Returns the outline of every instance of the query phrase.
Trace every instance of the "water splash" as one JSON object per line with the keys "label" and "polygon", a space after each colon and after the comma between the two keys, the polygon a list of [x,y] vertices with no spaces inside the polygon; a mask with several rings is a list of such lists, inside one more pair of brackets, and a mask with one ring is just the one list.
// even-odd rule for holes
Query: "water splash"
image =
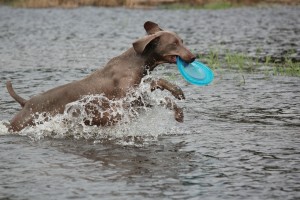
{"label": "water splash", "polygon": [[8,133],[8,129],[5,124],[8,124],[8,122],[3,120],[3,122],[1,119],[0,124],[0,135],[7,135]]}
{"label": "water splash", "polygon": [[[34,140],[39,140],[46,137],[53,138],[68,138],[94,140],[95,142],[112,141],[124,144],[132,144],[143,143],[150,141],[157,140],[158,136],[166,134],[172,134],[177,123],[174,118],[174,111],[168,110],[163,104],[166,96],[171,97],[169,93],[164,91],[157,91],[151,92],[149,84],[143,80],[139,87],[129,92],[127,96],[121,99],[110,100],[103,94],[89,96],[85,96],[81,99],[67,105],[63,114],[59,114],[55,116],[51,116],[46,113],[41,113],[37,115],[34,122],[36,126],[24,128],[19,134],[24,136],[28,136]],[[86,122],[91,120],[95,115],[106,116],[110,119],[102,126],[91,126]],[[97,112],[90,113],[91,109]],[[94,102],[98,102],[96,105]]]}

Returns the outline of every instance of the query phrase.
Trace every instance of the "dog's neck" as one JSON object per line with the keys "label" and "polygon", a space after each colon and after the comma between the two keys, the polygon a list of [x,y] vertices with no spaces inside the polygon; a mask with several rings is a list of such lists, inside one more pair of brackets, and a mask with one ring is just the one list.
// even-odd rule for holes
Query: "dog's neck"
{"label": "dog's neck", "polygon": [[145,54],[140,55],[144,61],[144,66],[143,64],[144,70],[144,75],[145,75],[152,71],[160,64],[164,63],[166,62],[162,61],[161,57],[157,54],[154,52],[150,52]]}
{"label": "dog's neck", "polygon": [[[132,48],[129,49],[121,55],[122,57],[125,56],[125,57],[133,62],[137,63],[131,67],[136,67],[138,71],[138,69],[143,71],[143,76],[147,75],[148,74],[155,69],[155,67],[159,65],[160,64],[165,63],[161,61],[158,55],[152,52],[151,52],[144,54],[137,54],[135,50]],[[143,69],[140,68],[142,67]]]}
{"label": "dog's neck", "polygon": [[143,66],[144,68],[144,74],[147,74],[155,69],[155,67],[159,65],[159,63],[158,63],[156,58],[153,56],[141,56],[143,57],[145,61]]}

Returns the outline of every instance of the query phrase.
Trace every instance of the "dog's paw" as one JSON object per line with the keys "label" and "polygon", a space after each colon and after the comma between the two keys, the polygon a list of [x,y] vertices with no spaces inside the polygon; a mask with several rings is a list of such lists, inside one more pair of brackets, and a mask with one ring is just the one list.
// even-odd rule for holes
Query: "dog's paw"
{"label": "dog's paw", "polygon": [[183,92],[181,88],[177,86],[175,86],[171,92],[173,96],[180,100],[185,99],[185,97]]}
{"label": "dog's paw", "polygon": [[175,120],[178,122],[182,123],[184,120],[184,118],[183,109],[178,107],[175,109]]}
{"label": "dog's paw", "polygon": [[164,88],[157,83],[159,82],[155,80],[150,83],[151,92],[157,89],[164,90]]}

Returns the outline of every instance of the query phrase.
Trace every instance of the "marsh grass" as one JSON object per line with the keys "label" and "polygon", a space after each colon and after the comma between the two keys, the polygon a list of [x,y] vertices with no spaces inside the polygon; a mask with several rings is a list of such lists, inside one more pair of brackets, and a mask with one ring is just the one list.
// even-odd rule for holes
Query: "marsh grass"
{"label": "marsh grass", "polygon": [[[261,51],[258,51],[256,57],[252,57],[248,56],[244,53],[238,53],[227,50],[223,52],[213,49],[212,49],[207,52],[201,53],[198,54],[197,59],[205,64],[214,71],[215,75],[218,75],[221,79],[224,71],[234,72],[240,74],[237,77],[237,85],[241,86],[246,84],[245,76],[243,75],[253,73],[266,75],[265,76],[266,79],[272,76],[293,76],[300,77],[300,63],[292,59],[293,51],[288,52],[284,55],[282,59],[276,59],[271,56],[266,56],[262,58],[258,56]],[[178,71],[173,72],[175,71],[165,74],[164,78],[172,82],[173,82],[183,78]],[[167,72],[167,67],[163,65],[163,67]]]}
{"label": "marsh grass", "polygon": [[[246,85],[245,74],[253,73],[264,74],[266,79],[272,76],[293,76],[300,77],[300,62],[293,60],[291,56],[293,53],[293,51],[287,52],[280,62],[276,59],[271,56],[267,56],[261,59],[258,55],[255,57],[250,57],[243,53],[238,53],[227,50],[222,53],[219,50],[212,49],[207,52],[199,54],[198,53],[197,60],[205,64],[213,70],[215,74],[218,74],[222,79],[222,74],[225,71],[237,72],[240,76],[237,76],[237,85]],[[173,71],[166,74],[164,78],[168,80],[173,82],[178,80],[182,78],[178,71]],[[261,51],[256,52],[261,54]]]}
{"label": "marsh grass", "polygon": [[165,5],[161,5],[158,7],[164,9],[177,10],[184,10],[195,9],[199,9],[216,10],[227,9],[239,6],[236,4],[234,4],[224,0],[212,0],[207,3],[203,4],[199,4],[181,3],[176,3]]}
{"label": "marsh grass", "polygon": [[203,7],[199,5],[193,5],[185,3],[173,3],[175,4],[165,5],[160,5],[157,7],[161,9],[172,10],[183,10],[196,9],[200,9]]}
{"label": "marsh grass", "polygon": [[276,75],[283,75],[296,76],[300,76],[300,63],[298,62],[293,62],[292,59],[287,57],[287,58],[284,59],[284,64],[275,64],[275,69],[274,67],[273,73]]}
{"label": "marsh grass", "polygon": [[260,58],[257,56],[253,58],[243,53],[237,53],[226,50],[224,54],[216,50],[210,50],[208,53],[198,54],[198,59],[202,62],[208,65],[211,69],[216,70],[224,69],[233,70],[245,73],[255,73],[260,72],[271,75],[300,76],[300,63],[292,59],[291,54],[294,52],[289,52],[282,58],[280,62],[270,56],[267,56],[263,58]]}
{"label": "marsh grass", "polygon": [[220,1],[211,2],[203,5],[203,9],[216,10],[225,9],[227,9],[238,6],[236,5],[235,5],[227,1],[219,0]]}
{"label": "marsh grass", "polygon": [[81,6],[108,6],[110,7],[123,6],[131,8],[146,8],[157,7],[167,9],[204,9],[213,10],[226,9],[234,7],[246,6],[261,5],[282,4],[299,5],[299,0],[274,0],[270,1],[258,0],[182,0],[170,1],[148,0],[92,0],[0,0],[0,4],[4,4],[17,7],[34,8],[62,7],[65,8],[75,8]]}
{"label": "marsh grass", "polygon": [[[142,8],[157,7],[165,9],[171,9],[175,10],[180,9],[204,9],[213,10],[226,9],[246,5],[253,5],[258,3],[263,0],[247,0],[243,1],[237,0],[189,0],[191,1],[185,0],[168,1],[150,0],[145,1],[138,0],[0,0],[0,4],[4,4],[13,6],[17,7],[36,8],[60,7],[67,8],[72,8],[82,6],[123,6],[131,8]],[[283,1],[281,0],[274,0],[277,1]]]}
{"label": "marsh grass", "polygon": [[63,7],[64,8],[75,8],[81,6],[106,6],[110,7],[121,6],[125,5],[126,7],[126,0],[0,0],[0,3],[16,7],[35,8]]}

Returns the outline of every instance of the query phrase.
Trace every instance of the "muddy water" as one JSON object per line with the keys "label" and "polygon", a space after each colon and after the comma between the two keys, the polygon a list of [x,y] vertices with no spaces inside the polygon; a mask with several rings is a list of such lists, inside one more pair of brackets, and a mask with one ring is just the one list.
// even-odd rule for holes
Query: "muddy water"
{"label": "muddy water", "polygon": [[[176,31],[194,52],[204,52],[211,48],[227,49],[252,55],[257,55],[258,49],[261,54],[279,57],[292,50],[294,59],[299,60],[300,48],[300,16],[299,7],[243,8],[220,11],[207,11],[195,10],[183,11],[110,9],[86,7],[72,10],[56,9],[27,10],[0,7],[0,121],[0,199],[198,199],[298,199],[300,195],[300,79],[296,77],[272,76],[262,73],[247,74],[219,69],[215,71],[215,79],[212,85],[205,87],[198,87],[187,84],[179,75],[175,65],[163,65],[152,75],[156,77],[165,77],[181,86],[185,93],[187,100],[178,102],[185,110],[185,123],[177,124],[173,118],[173,113],[163,108],[158,107],[148,110],[135,121],[121,129],[114,127],[110,129],[93,130],[93,134],[83,137],[86,133],[80,129],[72,129],[66,134],[61,134],[63,129],[52,124],[45,128],[41,127],[29,130],[20,135],[8,135],[2,123],[12,118],[19,108],[6,91],[4,84],[6,80],[12,80],[16,90],[26,98],[56,86],[82,78],[128,48],[133,41],[144,34],[142,27],[144,21],[151,20],[158,22],[162,27]],[[167,92],[157,93],[151,97],[158,99],[162,96],[170,96]]]}

